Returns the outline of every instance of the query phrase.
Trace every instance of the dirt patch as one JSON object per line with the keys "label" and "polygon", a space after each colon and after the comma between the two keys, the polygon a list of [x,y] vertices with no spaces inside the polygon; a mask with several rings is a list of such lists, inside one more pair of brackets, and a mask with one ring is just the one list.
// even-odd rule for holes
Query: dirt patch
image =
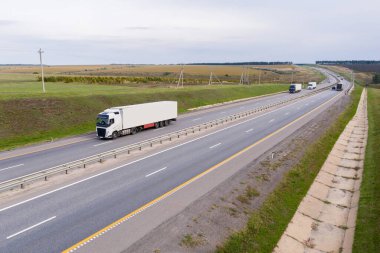
{"label": "dirt patch", "polygon": [[288,171],[295,165],[304,154],[305,146],[315,142],[335,120],[344,109],[350,99],[346,96],[335,104],[329,109],[307,124],[298,131],[264,154],[250,163],[229,179],[187,207],[184,211],[168,220],[152,231],[123,252],[213,252],[231,233],[242,230],[247,223],[250,214],[261,205],[269,193],[273,191],[284,175]]}

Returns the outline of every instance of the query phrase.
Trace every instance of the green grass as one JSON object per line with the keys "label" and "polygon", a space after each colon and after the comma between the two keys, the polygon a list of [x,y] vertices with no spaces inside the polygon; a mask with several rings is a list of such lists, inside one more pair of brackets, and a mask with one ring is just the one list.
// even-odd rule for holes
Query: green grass
{"label": "green grass", "polygon": [[1,141],[0,150],[10,149],[22,145],[64,137],[94,131],[95,127],[95,119],[97,114],[107,108],[114,106],[133,104],[164,100],[173,100],[178,101],[180,114],[190,108],[238,99],[257,96],[286,90],[288,85],[270,85],[234,86],[230,85],[216,86],[195,86],[177,89],[173,88],[142,88],[106,85],[97,85],[54,83],[46,83],[47,93],[43,94],[41,90],[41,83],[35,82],[32,75],[26,75],[18,76],[6,74],[0,74],[0,137]]}
{"label": "green grass", "polygon": [[234,252],[272,252],[298,207],[301,201],[307,192],[339,136],[344,129],[346,125],[352,118],[356,111],[362,89],[360,86],[357,86],[352,95],[352,99],[350,104],[331,127],[327,129],[323,136],[316,142],[308,147],[300,162],[285,175],[282,180],[273,192],[269,195],[260,208],[253,212],[245,229],[232,235],[225,243],[215,251],[219,253]]}
{"label": "green grass", "polygon": [[363,179],[360,191],[360,197],[358,214],[353,247],[353,252],[380,252],[380,153],[378,149],[378,146],[380,142],[380,132],[379,128],[380,124],[380,89],[368,88],[368,115],[369,125],[368,138],[363,175]]}

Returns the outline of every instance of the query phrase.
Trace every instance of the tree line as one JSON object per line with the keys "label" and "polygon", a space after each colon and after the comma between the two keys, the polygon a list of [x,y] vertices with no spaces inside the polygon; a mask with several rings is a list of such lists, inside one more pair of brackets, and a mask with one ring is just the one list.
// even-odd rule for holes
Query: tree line
{"label": "tree line", "polygon": [[325,65],[346,65],[363,64],[380,64],[380,61],[370,60],[346,60],[344,61],[316,61],[316,64]]}
{"label": "tree line", "polygon": [[187,65],[290,65],[294,64],[290,61],[289,61],[279,62],[281,61],[271,62],[258,61],[256,62],[232,62],[220,63],[216,63],[210,62],[212,63],[194,63],[184,64]]}

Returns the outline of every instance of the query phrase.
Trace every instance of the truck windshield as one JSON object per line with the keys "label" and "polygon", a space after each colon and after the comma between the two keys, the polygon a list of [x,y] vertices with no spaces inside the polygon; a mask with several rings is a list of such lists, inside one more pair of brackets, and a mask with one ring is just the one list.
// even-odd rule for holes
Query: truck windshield
{"label": "truck windshield", "polygon": [[97,127],[98,126],[102,126],[105,127],[109,126],[109,116],[107,115],[98,115],[96,122]]}

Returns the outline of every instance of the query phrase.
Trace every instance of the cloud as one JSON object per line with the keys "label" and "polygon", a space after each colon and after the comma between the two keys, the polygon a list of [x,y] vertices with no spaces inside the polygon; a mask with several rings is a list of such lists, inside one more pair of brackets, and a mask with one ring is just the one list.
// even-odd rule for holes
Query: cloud
{"label": "cloud", "polygon": [[0,26],[8,26],[12,25],[17,24],[17,21],[11,20],[1,20],[0,18]]}
{"label": "cloud", "polygon": [[154,29],[153,27],[145,26],[129,26],[124,28],[127,30],[150,30]]}
{"label": "cloud", "polygon": [[[237,1],[219,0],[160,0],[141,0],[137,1],[127,0],[82,0],[53,1],[49,0],[4,0],[0,9],[0,63],[24,63],[36,61],[36,52],[41,46],[45,51],[45,57],[48,64],[91,64],[116,62],[135,63],[160,63],[230,61],[280,60],[298,62],[312,62],[318,59],[346,58],[379,59],[380,33],[376,32],[380,26],[380,21],[377,14],[380,7],[380,0],[362,0],[359,6],[355,0],[329,0],[311,1],[293,0],[285,1],[271,0],[263,1],[241,0]],[[90,1],[92,8],[87,9]]]}

